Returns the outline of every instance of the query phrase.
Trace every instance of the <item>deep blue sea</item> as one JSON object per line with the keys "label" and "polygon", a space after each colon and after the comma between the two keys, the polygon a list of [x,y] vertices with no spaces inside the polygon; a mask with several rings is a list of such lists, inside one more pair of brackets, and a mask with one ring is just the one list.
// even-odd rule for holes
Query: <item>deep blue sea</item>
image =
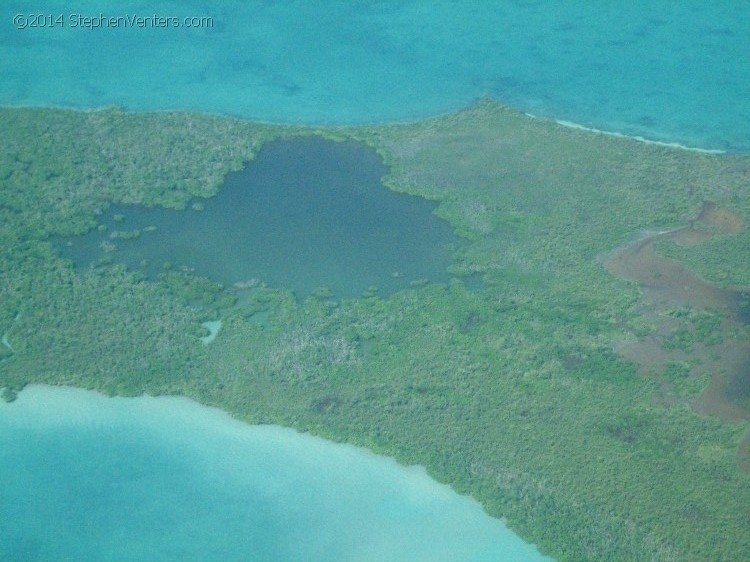
{"label": "deep blue sea", "polygon": [[[275,122],[346,124],[413,120],[464,108],[485,95],[525,112],[604,130],[708,149],[750,151],[750,2],[723,0],[547,1],[391,1],[307,0],[228,2],[5,0],[0,8],[0,105],[93,108],[116,104],[128,110],[187,109]],[[275,428],[249,428],[189,402],[170,399],[106,399],[80,391],[31,389],[22,392],[17,402],[0,407],[0,559],[7,560],[510,560],[538,561],[540,555],[472,503],[429,480],[421,471],[397,467],[393,462]]]}
{"label": "deep blue sea", "polygon": [[0,403],[0,561],[165,561],[344,562],[348,561],[429,562],[541,562],[548,559],[509,531],[499,520],[488,517],[477,503],[430,479],[420,467],[402,467],[394,461],[351,446],[335,444],[276,426],[247,426],[216,410],[179,398],[109,398],[84,390],[35,386],[24,389],[14,403]]}
{"label": "deep blue sea", "polygon": [[[271,121],[317,123],[355,123],[415,119],[454,110],[487,95],[527,112],[575,122],[586,126],[711,149],[750,150],[750,2],[730,0],[634,0],[630,2],[574,0],[560,2],[504,0],[408,1],[288,0],[283,2],[123,1],[5,0],[0,12],[0,104],[93,107],[116,104],[132,110],[175,108],[215,112]],[[169,19],[163,28],[154,17]]]}

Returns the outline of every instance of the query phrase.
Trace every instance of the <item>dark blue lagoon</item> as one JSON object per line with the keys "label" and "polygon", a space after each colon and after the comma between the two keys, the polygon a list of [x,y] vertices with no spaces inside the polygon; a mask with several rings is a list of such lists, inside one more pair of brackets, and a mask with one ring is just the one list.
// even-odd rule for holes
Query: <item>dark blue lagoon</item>
{"label": "dark blue lagoon", "polygon": [[446,222],[433,215],[435,204],[421,198],[396,193],[384,187],[381,180],[388,171],[377,154],[365,145],[353,142],[333,142],[316,136],[270,142],[242,172],[231,173],[215,198],[197,201],[185,211],[117,205],[101,218],[103,226],[82,237],[64,239],[62,249],[80,267],[105,257],[144,271],[153,278],[166,266],[186,269],[228,285],[265,283],[272,287],[292,289],[302,298],[318,288],[326,288],[339,297],[358,296],[375,285],[382,295],[426,281],[447,281],[451,248],[459,241]]}
{"label": "dark blue lagoon", "polygon": [[219,412],[181,398],[107,398],[89,391],[35,386],[25,389],[14,403],[0,402],[0,537],[0,559],[17,561],[105,560],[344,561],[479,561],[532,562],[549,560],[481,510],[480,505],[431,480],[420,467],[401,467],[393,461],[350,446],[339,445],[274,426],[247,426]]}

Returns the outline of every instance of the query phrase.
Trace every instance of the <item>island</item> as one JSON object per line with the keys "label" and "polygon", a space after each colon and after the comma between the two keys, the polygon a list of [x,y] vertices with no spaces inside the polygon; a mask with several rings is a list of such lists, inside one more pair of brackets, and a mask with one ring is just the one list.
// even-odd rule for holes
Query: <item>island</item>
{"label": "island", "polygon": [[[402,463],[424,465],[431,476],[478,500],[487,511],[556,560],[750,560],[750,155],[716,154],[589,131],[529,116],[486,99],[462,111],[416,122],[372,126],[314,127],[262,123],[186,112],[127,112],[115,107],[85,111],[43,108],[0,108],[0,386],[7,401],[28,384],[71,385],[118,396],[179,395],[219,408],[248,423],[281,425],[392,456]],[[119,234],[98,262],[83,268],[64,257],[57,240],[97,230],[110,205],[140,205],[196,214],[196,204],[217,195],[228,173],[240,171],[271,141],[311,136],[365,144],[377,153],[388,170],[383,182],[388,189],[435,202],[435,213],[462,241],[452,249],[447,282],[411,282],[389,295],[372,288],[358,297],[342,297],[323,289],[306,296],[256,280],[233,286],[166,263],[156,280],[115,260],[117,243],[158,233]],[[205,325],[220,321],[221,329],[207,346]]]}

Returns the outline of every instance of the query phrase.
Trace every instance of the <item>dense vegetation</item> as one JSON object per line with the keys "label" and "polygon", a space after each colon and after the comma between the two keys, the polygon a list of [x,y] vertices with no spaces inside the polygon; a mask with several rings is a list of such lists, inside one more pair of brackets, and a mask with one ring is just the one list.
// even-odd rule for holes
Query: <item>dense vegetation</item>
{"label": "dense vegetation", "polygon": [[[684,354],[660,372],[647,372],[616,354],[618,343],[662,336],[643,310],[638,284],[614,277],[601,260],[640,232],[680,226],[695,217],[707,199],[745,218],[741,233],[710,238],[691,248],[660,246],[716,281],[747,284],[747,233],[750,204],[749,157],[700,154],[576,130],[524,116],[486,100],[467,111],[412,124],[319,130],[272,126],[184,113],[130,114],[114,109],[91,112],[26,109],[0,109],[0,331],[7,342],[0,353],[0,383],[9,398],[28,383],[71,384],[115,394],[178,393],[224,409],[249,422],[280,424],[368,447],[408,463],[424,464],[434,477],[473,497],[544,551],[561,560],[750,560],[750,477],[738,464],[738,445],[749,424],[696,414],[690,406],[712,375],[692,348],[728,340],[748,345],[748,327],[723,331],[726,310],[671,310],[674,330],[663,336],[663,346]],[[242,291],[242,306],[233,306],[237,291],[182,272],[166,272],[158,283],[106,261],[78,273],[56,250],[50,237],[96,227],[96,216],[111,201],[183,207],[193,198],[214,195],[227,171],[240,167],[266,140],[295,133],[359,139],[377,149],[392,171],[385,181],[389,188],[439,201],[438,214],[469,242],[454,254],[451,284],[427,284],[382,299],[373,291],[357,299],[337,300],[323,290],[300,303],[284,288],[258,286]],[[217,339],[207,347],[200,342],[201,322],[219,316],[224,323]],[[669,403],[654,398],[666,384],[674,393]],[[483,290],[469,290],[471,275],[483,276]]]}

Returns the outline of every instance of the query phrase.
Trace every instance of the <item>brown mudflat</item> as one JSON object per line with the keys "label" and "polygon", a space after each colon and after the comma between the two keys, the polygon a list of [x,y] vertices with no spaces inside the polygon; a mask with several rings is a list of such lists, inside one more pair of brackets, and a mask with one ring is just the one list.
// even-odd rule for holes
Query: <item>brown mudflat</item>
{"label": "brown mudflat", "polygon": [[697,220],[703,223],[716,228],[721,234],[737,234],[741,231],[743,224],[743,220],[741,216],[723,207],[719,207],[712,202],[705,202]]}
{"label": "brown mudflat", "polygon": [[[742,217],[730,211],[706,201],[697,219],[689,226],[675,230],[649,233],[619,249],[605,260],[604,265],[612,274],[639,283],[643,297],[638,311],[656,327],[652,333],[636,341],[616,345],[616,351],[626,358],[638,364],[642,373],[648,376],[658,376],[670,362],[696,360],[690,375],[711,374],[710,382],[700,395],[691,405],[696,412],[718,416],[726,420],[750,419],[750,343],[744,338],[738,338],[748,320],[741,307],[742,299],[747,299],[750,288],[722,288],[705,281],[677,261],[655,253],[654,246],[657,242],[668,240],[681,245],[695,245],[718,233],[731,235],[739,232],[742,227]],[[669,312],[682,308],[718,312],[723,318],[720,325],[721,341],[710,346],[702,343],[694,343],[690,350],[671,349],[663,344],[665,338],[679,326],[679,320]],[[746,470],[750,470],[750,432],[745,437],[739,451],[739,461]],[[670,392],[669,383],[662,381],[660,394],[654,399],[668,406],[677,398]]]}

